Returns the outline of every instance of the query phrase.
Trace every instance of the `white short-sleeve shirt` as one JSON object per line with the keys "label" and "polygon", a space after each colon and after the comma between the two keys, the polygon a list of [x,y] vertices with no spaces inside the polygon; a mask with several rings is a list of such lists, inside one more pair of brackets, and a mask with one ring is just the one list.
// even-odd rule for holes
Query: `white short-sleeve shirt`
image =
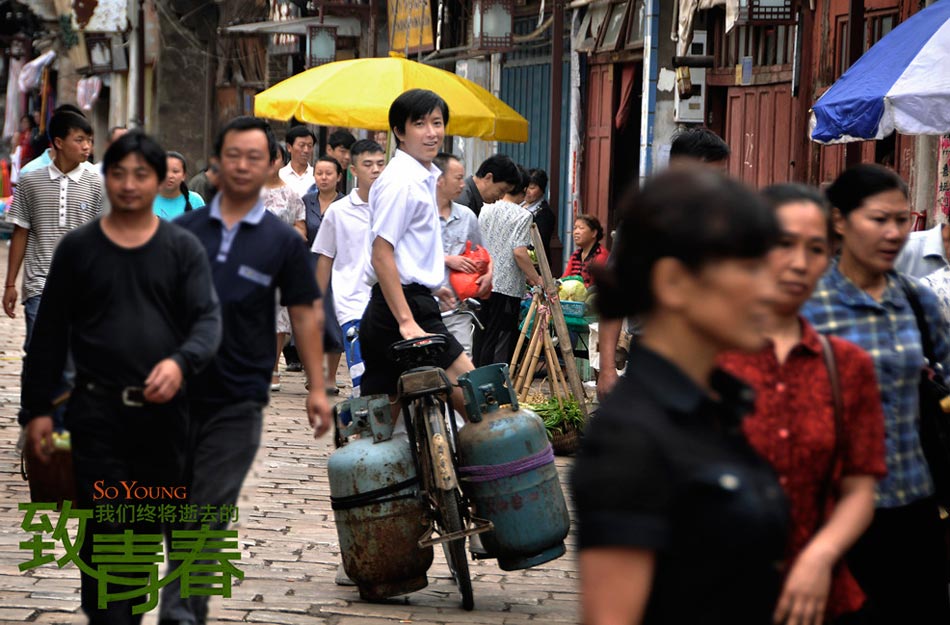
{"label": "white short-sleeve shirt", "polygon": [[370,225],[369,204],[361,200],[355,188],[349,195],[332,203],[325,213],[312,248],[313,253],[323,255],[333,259],[331,283],[337,320],[341,325],[361,318],[370,298],[370,287],[363,279],[365,260],[365,241]]}
{"label": "white short-sleeve shirt", "polygon": [[379,282],[371,262],[372,244],[378,236],[394,245],[396,265],[402,285],[417,283],[434,290],[440,287],[444,278],[444,255],[441,234],[441,228],[436,199],[436,183],[441,171],[432,164],[427,168],[402,150],[398,150],[370,189],[369,202],[371,225],[365,241],[364,277],[367,284],[372,285]]}
{"label": "white short-sleeve shirt", "polygon": [[306,172],[302,175],[297,173],[292,167],[293,166],[289,163],[278,171],[279,177],[296,192],[296,194],[302,198],[307,192],[310,187],[315,183],[313,166],[308,164]]}

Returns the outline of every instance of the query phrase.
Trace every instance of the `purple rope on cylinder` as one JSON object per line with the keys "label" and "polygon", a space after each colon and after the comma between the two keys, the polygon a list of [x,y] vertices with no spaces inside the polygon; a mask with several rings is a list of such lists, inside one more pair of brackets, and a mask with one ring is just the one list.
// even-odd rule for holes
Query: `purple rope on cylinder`
{"label": "purple rope on cylinder", "polygon": [[529,456],[516,460],[496,465],[478,465],[459,467],[459,472],[464,476],[464,480],[470,482],[484,482],[513,477],[541,467],[554,462],[554,455],[553,448],[549,443],[544,449]]}

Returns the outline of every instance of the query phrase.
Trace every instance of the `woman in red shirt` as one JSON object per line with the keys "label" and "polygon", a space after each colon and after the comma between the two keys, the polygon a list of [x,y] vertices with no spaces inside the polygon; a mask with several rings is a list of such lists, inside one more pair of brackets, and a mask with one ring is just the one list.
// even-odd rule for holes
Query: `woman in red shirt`
{"label": "woman in red shirt", "polygon": [[769,258],[779,283],[768,331],[769,345],[757,354],[728,354],[720,360],[723,368],[751,384],[756,392],[756,410],[742,425],[749,442],[775,469],[792,507],[786,577],[775,615],[775,623],[820,623],[826,618],[839,619],[860,609],[865,598],[844,564],[843,556],[867,528],[873,516],[875,481],[885,474],[883,417],[872,360],[862,349],[842,339],[828,337],[834,356],[842,399],[841,426],[837,427],[831,383],[818,334],[799,314],[829,263],[828,208],[820,192],[803,185],[787,184],[773,186],[762,192],[775,208],[784,232],[781,241]]}
{"label": "woman in red shirt", "polygon": [[591,264],[605,264],[608,257],[608,252],[600,243],[604,235],[604,230],[598,219],[592,215],[582,214],[577,216],[574,223],[573,236],[576,249],[570,258],[562,277],[575,276],[582,276],[585,287],[589,287],[594,283],[590,270]]}

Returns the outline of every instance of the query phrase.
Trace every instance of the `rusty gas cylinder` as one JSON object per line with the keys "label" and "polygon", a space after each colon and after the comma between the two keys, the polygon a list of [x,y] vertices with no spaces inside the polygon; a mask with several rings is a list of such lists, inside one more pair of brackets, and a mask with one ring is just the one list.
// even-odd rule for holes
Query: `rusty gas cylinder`
{"label": "rusty gas cylinder", "polygon": [[555,559],[565,553],[564,539],[569,531],[570,519],[554,460],[554,456],[542,420],[533,412],[519,408],[517,397],[511,389],[507,365],[497,364],[476,369],[459,377],[459,385],[463,391],[470,422],[459,431],[460,475],[464,491],[474,504],[476,516],[492,521],[494,528],[480,537],[487,556],[497,558],[500,568],[507,570],[528,568]]}
{"label": "rusty gas cylinder", "polygon": [[419,493],[420,487],[406,434],[393,435],[393,424],[388,399],[384,394],[342,402],[334,409],[337,414],[349,412],[353,419],[343,432],[346,443],[332,454],[328,463],[331,500],[344,568],[349,578],[355,582],[363,599],[374,601],[419,590],[427,585],[426,574],[433,560],[433,548],[419,548],[418,540],[427,528],[427,512]]}

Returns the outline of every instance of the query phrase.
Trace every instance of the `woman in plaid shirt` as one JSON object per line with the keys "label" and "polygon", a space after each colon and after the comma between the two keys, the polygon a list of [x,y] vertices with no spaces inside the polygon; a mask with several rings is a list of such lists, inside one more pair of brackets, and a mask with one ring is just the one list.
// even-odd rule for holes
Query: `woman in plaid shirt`
{"label": "woman in plaid shirt", "polygon": [[887,476],[878,483],[874,521],[848,557],[851,570],[866,594],[873,623],[950,623],[950,602],[947,585],[947,553],[935,498],[934,484],[920,445],[918,383],[925,363],[918,326],[905,289],[911,289],[925,312],[937,360],[950,371],[950,350],[936,295],[914,280],[900,277],[893,264],[907,239],[911,225],[907,186],[895,172],[877,165],[861,164],[842,173],[826,191],[833,208],[834,229],[842,239],[842,253],[823,277],[802,313],[820,332],[835,335],[859,345],[872,356],[884,409]]}

